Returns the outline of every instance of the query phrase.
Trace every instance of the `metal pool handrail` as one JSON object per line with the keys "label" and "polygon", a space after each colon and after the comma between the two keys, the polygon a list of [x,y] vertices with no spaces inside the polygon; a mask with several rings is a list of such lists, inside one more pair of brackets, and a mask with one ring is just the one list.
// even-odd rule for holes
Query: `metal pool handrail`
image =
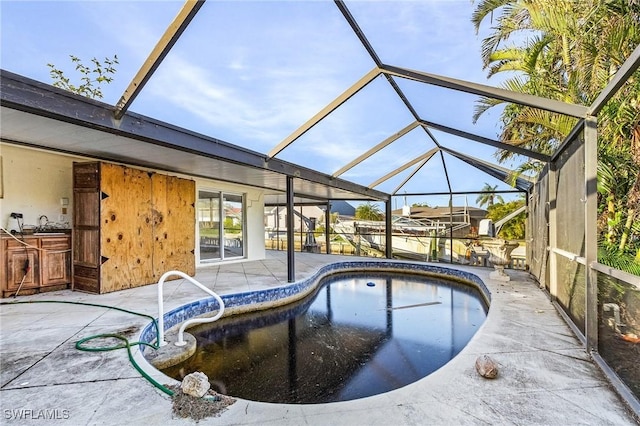
{"label": "metal pool handrail", "polygon": [[175,270],[173,271],[169,271],[162,275],[158,283],[158,305],[159,309],[158,318],[158,345],[163,346],[167,344],[164,339],[164,320],[163,297],[163,285],[165,280],[170,276],[177,275],[187,280],[212,296],[217,300],[220,307],[218,312],[214,317],[208,318],[196,318],[185,321],[181,326],[178,333],[178,339],[174,344],[177,346],[183,346],[187,343],[184,340],[184,331],[186,327],[192,324],[197,324],[213,322],[220,318],[223,315],[225,307],[223,300],[214,292],[206,287],[190,276],[180,271]]}

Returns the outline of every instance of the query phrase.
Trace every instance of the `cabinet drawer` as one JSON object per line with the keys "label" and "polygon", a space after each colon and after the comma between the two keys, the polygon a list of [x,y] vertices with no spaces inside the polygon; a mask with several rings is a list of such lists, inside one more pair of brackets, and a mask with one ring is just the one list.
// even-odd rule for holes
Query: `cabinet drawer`
{"label": "cabinet drawer", "polygon": [[70,248],[70,237],[64,236],[58,237],[48,237],[42,238],[41,243],[41,248],[49,250],[64,250]]}
{"label": "cabinet drawer", "polygon": [[38,247],[38,238],[34,237],[24,237],[24,241],[20,237],[16,237],[21,241],[19,241],[13,238],[8,238],[4,240],[5,247],[9,250],[20,249],[25,249],[25,244],[23,242],[30,246],[34,247]]}

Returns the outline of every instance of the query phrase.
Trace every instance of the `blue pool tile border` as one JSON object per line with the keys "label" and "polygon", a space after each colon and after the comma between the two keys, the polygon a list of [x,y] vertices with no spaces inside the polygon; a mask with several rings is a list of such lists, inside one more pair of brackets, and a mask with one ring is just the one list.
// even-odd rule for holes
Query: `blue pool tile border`
{"label": "blue pool tile border", "polygon": [[[434,265],[407,262],[380,260],[368,260],[366,261],[347,261],[328,264],[321,267],[312,276],[294,283],[272,288],[254,291],[231,294],[220,296],[225,304],[225,311],[231,314],[250,311],[285,304],[304,297],[316,289],[319,282],[326,276],[342,272],[361,271],[392,271],[431,275],[463,282],[475,286],[480,292],[489,307],[491,299],[491,294],[483,281],[475,274],[461,270]],[[219,306],[217,300],[211,296],[178,307],[163,314],[166,331],[192,318],[206,315],[218,310]],[[150,323],[142,330],[139,340],[144,343],[151,343],[156,340],[157,332],[154,324]]]}

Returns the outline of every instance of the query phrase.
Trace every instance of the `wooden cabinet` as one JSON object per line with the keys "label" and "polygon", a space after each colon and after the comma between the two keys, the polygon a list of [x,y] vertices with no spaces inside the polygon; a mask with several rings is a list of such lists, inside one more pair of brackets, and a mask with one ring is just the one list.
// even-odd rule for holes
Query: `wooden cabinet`
{"label": "wooden cabinet", "polygon": [[41,272],[41,286],[51,286],[71,283],[70,264],[71,264],[70,245],[70,236],[54,236],[40,239],[40,260],[39,264]]}
{"label": "wooden cabinet", "polygon": [[97,293],[109,292],[158,282],[161,275],[170,270],[179,270],[190,275],[195,275],[195,185],[194,181],[103,162],[74,163],[74,250],[73,254],[74,288]]}
{"label": "wooden cabinet", "polygon": [[2,245],[0,249],[0,281],[3,298],[12,295],[20,288],[20,294],[28,294],[41,291],[67,288],[71,281],[70,266],[70,235],[45,236],[25,236],[17,240],[8,235],[3,235],[0,241]]}
{"label": "wooden cabinet", "polygon": [[[30,246],[24,245],[13,239],[3,241],[6,252],[6,257],[7,283],[6,290],[13,291],[17,290],[22,281],[22,289],[34,288],[38,288],[40,285],[38,246],[38,239],[34,238],[25,238],[24,242]],[[25,271],[28,262],[28,269],[25,277]]]}

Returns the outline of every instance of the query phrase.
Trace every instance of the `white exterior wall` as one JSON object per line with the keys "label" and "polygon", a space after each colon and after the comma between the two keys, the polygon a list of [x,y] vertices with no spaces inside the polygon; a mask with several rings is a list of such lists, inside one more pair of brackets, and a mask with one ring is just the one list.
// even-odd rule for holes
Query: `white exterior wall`
{"label": "white exterior wall", "polygon": [[[73,206],[72,171],[73,161],[88,161],[83,158],[49,153],[45,151],[19,147],[0,142],[0,154],[2,158],[2,175],[3,197],[0,201],[0,223],[4,229],[15,228],[15,221],[10,220],[10,214],[14,212],[23,214],[24,225],[39,225],[39,217],[45,215],[52,222],[69,223],[64,227],[71,227]],[[68,198],[67,214],[62,216],[61,198]]]}
{"label": "white exterior wall", "polygon": [[[10,213],[14,212],[23,213],[25,225],[39,225],[38,218],[45,214],[51,222],[68,222],[68,228],[73,224],[73,185],[72,166],[74,161],[97,161],[91,158],[73,156],[17,146],[2,142],[0,146],[0,155],[2,159],[2,198],[0,198],[0,224],[8,231],[11,223],[15,223],[10,218]],[[245,257],[250,260],[265,259],[264,226],[264,195],[263,190],[250,187],[211,180],[196,178],[196,191],[200,188],[214,189],[237,194],[245,194],[247,224],[246,229]],[[60,198],[68,198],[67,217],[62,217]],[[179,177],[192,178],[186,175],[174,174]],[[157,173],[169,173],[161,171]]]}

